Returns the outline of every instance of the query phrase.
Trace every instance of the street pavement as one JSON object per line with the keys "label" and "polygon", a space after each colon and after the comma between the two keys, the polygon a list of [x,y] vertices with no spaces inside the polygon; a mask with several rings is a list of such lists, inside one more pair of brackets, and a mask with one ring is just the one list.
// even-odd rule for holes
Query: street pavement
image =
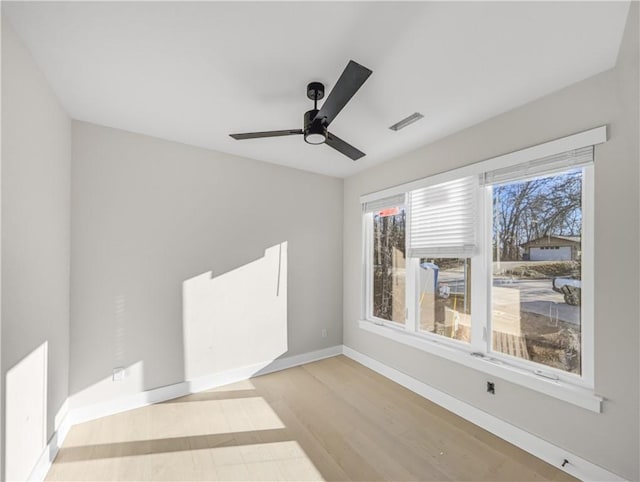
{"label": "street pavement", "polygon": [[[549,318],[550,322],[562,321],[580,326],[580,307],[568,305],[564,300],[564,296],[560,293],[553,291],[551,278],[545,279],[521,279],[505,276],[496,276],[493,281],[493,285],[504,289],[494,291],[494,301],[498,304],[507,304],[514,299],[518,299],[520,304],[520,311],[538,314]],[[450,271],[440,271],[438,279],[438,283],[448,283],[451,293],[462,293],[464,289],[464,281],[460,272]],[[517,296],[513,297],[506,290],[518,290]]]}
{"label": "street pavement", "polygon": [[521,311],[533,313],[549,317],[551,322],[558,320],[578,325],[580,325],[580,307],[568,305],[564,300],[564,296],[552,290],[552,279],[534,280],[522,280],[506,278],[494,278],[494,285],[503,288],[517,289],[519,291],[520,307]]}

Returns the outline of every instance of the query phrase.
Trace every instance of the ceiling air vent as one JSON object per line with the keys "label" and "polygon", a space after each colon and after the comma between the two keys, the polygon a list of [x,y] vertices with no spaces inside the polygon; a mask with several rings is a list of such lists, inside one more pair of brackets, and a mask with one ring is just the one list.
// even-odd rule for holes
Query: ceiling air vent
{"label": "ceiling air vent", "polygon": [[398,131],[419,120],[423,118],[424,116],[418,112],[416,112],[403,119],[388,128],[394,131]]}

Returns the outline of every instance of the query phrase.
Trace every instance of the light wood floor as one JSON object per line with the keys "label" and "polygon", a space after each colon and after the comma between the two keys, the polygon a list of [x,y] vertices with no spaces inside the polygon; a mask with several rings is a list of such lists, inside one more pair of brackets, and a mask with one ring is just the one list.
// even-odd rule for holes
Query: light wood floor
{"label": "light wood floor", "polygon": [[70,431],[48,475],[47,480],[310,480],[422,480],[427,481],[470,480],[504,481],[571,480],[568,475],[492,435],[345,357],[339,356],[209,391],[134,410],[75,426]]}

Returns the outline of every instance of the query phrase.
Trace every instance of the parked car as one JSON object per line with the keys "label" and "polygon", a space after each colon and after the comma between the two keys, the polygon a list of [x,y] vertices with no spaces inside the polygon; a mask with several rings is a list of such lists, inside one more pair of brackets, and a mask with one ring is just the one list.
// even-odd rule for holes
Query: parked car
{"label": "parked car", "polygon": [[581,303],[581,280],[568,278],[561,278],[553,278],[552,285],[553,290],[563,294],[566,303],[573,306],[579,306]]}

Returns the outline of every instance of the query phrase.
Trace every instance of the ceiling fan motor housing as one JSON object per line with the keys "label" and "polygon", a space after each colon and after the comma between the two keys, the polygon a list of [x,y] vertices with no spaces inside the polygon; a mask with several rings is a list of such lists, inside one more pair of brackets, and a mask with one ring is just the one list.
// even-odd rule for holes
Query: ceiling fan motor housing
{"label": "ceiling fan motor housing", "polygon": [[304,113],[304,138],[307,143],[312,144],[321,144],[325,142],[327,137],[327,129],[321,118],[315,119],[318,112],[318,109],[313,109]]}

